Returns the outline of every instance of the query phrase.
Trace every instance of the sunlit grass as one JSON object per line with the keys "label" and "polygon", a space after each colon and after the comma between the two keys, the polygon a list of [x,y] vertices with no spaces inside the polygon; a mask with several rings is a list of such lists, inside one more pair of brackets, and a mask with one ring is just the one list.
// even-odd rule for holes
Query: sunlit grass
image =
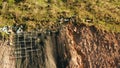
{"label": "sunlit grass", "polygon": [[[0,11],[1,12],[0,19],[0,27],[2,27],[6,25],[12,25],[14,23],[20,23],[18,24],[24,23],[29,27],[28,30],[34,29],[36,28],[36,24],[40,25],[40,27],[46,27],[50,25],[52,25],[57,23],[59,22],[56,22],[59,16],[62,15],[62,12],[67,12],[65,13],[67,14],[62,16],[70,17],[74,15],[75,14],[77,15],[78,19],[82,20],[77,23],[84,23],[90,25],[94,25],[101,29],[110,31],[119,32],[120,32],[120,9],[118,8],[120,4],[120,2],[114,2],[112,1],[110,2],[106,0],[97,2],[96,1],[92,2],[92,0],[89,0],[85,2],[84,0],[74,1],[76,0],[70,0],[69,2],[65,2],[62,0],[55,1],[53,0],[49,3],[47,1],[43,0],[27,0],[23,2],[22,1],[16,5],[15,0],[7,0],[7,4],[5,6],[4,4],[1,0],[0,3],[4,8],[1,8]],[[94,19],[93,20],[91,23],[85,22],[86,18]],[[76,4],[77,4],[77,6],[73,6]],[[49,20],[49,22],[45,22]],[[17,21],[17,22],[15,21],[16,19]],[[13,16],[15,17],[12,17]]]}

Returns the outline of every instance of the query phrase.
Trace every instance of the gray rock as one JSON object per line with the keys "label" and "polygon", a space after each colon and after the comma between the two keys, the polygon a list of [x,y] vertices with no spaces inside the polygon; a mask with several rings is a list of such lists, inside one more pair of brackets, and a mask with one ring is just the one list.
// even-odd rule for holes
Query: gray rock
{"label": "gray rock", "polygon": [[21,29],[20,26],[16,33],[23,33],[22,27]]}

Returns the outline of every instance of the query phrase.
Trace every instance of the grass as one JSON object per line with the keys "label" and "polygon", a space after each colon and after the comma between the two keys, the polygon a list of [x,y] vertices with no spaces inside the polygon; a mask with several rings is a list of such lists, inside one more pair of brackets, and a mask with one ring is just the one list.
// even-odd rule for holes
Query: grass
{"label": "grass", "polygon": [[[46,28],[50,26],[51,25],[57,24],[56,20],[57,20],[60,15],[62,15],[66,17],[70,17],[75,14],[76,14],[78,19],[81,20],[79,23],[84,23],[92,25],[99,26],[98,28],[104,29],[104,30],[116,32],[120,32],[120,2],[119,0],[113,1],[104,0],[100,1],[86,0],[88,1],[82,0],[78,0],[80,1],[72,0],[68,1],[66,0],[64,3],[64,0],[60,0],[56,1],[54,0],[50,0],[50,2],[48,2],[44,0],[39,0],[35,1],[31,0],[20,0],[16,2],[16,0],[8,0],[4,2],[2,1],[0,1],[0,7],[1,5],[0,12],[0,27],[2,27],[6,25],[12,25],[13,23],[17,23],[22,24],[20,23],[25,23],[29,28],[27,29],[28,31],[36,28],[36,26],[43,27],[41,28]],[[84,20],[88,19],[87,18],[92,19],[94,20],[90,23],[89,23]],[[61,12],[66,12],[66,15],[65,15]]]}

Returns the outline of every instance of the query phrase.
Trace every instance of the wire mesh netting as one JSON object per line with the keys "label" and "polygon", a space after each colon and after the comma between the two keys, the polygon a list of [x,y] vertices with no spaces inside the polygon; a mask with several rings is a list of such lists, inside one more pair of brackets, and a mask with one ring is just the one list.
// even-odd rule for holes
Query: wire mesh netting
{"label": "wire mesh netting", "polygon": [[15,45],[11,45],[11,47],[10,51],[11,51],[10,55],[11,59],[10,57],[11,61],[13,58],[15,61],[15,66],[16,64],[15,68],[21,68],[25,67],[26,68],[31,68],[26,66],[30,65],[29,66],[31,65],[29,64],[33,65],[31,67],[36,65],[33,63],[39,63],[39,61],[45,62],[43,61],[45,60],[41,60],[44,58],[38,58],[44,56],[43,53],[44,55],[43,51],[44,53],[43,43],[43,39],[44,35],[43,37],[44,34],[39,32],[23,32],[25,33],[16,34],[14,35],[13,44]]}
{"label": "wire mesh netting", "polygon": [[[12,65],[12,68],[43,68],[48,67],[52,65],[55,66],[55,65],[52,64],[55,64],[50,62],[54,62],[54,61],[50,59],[55,59],[53,58],[53,54],[56,54],[54,53],[56,52],[55,50],[54,48],[56,47],[53,45],[57,44],[52,42],[54,42],[56,37],[55,36],[56,33],[54,32],[47,31],[45,32],[27,32],[16,34],[11,35],[9,41],[7,42],[11,44],[6,47],[10,48],[8,50],[10,51],[6,51],[8,55],[8,59],[5,59],[5,63],[7,60],[8,62],[7,64],[3,64],[3,65],[7,65],[7,67],[9,63],[9,67],[8,68]],[[54,50],[55,52],[54,52],[52,51]],[[6,54],[5,56],[7,57]],[[3,66],[2,68],[4,68]]]}
{"label": "wire mesh netting", "polygon": [[13,52],[13,54],[11,54],[12,58],[19,58],[17,59],[22,58],[26,58],[31,56],[32,55],[38,55],[38,51],[40,50],[38,46],[40,45],[38,44],[40,41],[40,39],[38,38],[41,33],[35,32],[26,32],[28,33],[17,34],[15,35],[14,40],[14,45],[12,50]]}

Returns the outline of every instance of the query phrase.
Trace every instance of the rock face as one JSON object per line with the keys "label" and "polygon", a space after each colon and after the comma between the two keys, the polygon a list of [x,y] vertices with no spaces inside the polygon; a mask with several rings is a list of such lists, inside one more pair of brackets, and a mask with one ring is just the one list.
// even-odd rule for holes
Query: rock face
{"label": "rock face", "polygon": [[[102,68],[100,67],[107,68],[119,68],[120,66],[120,34],[118,33],[114,33],[101,30],[99,30],[94,26],[87,26],[83,24],[79,25],[81,26],[76,26],[70,25],[68,29],[70,34],[73,39],[72,39],[75,45],[72,45],[72,46],[75,50],[79,56],[81,56],[82,63],[84,68],[100,68],[98,67]],[[72,29],[76,29],[75,31]]]}
{"label": "rock face", "polygon": [[15,68],[15,60],[14,59],[10,59],[10,53],[13,53],[9,50],[13,49],[7,45],[7,42],[2,43],[4,42],[0,42],[0,68]]}
{"label": "rock face", "polygon": [[[63,60],[63,57],[67,56],[67,58],[63,61],[68,60],[66,66],[64,67],[59,67],[62,68],[83,68],[81,67],[86,68],[97,68],[101,67],[108,68],[106,67],[113,68],[119,68],[120,66],[120,34],[118,33],[109,32],[97,29],[95,26],[87,26],[83,24],[79,25],[80,26],[75,26],[71,24],[69,24],[65,30],[65,31],[60,34],[63,34],[64,32],[66,33],[62,36],[59,37],[62,37],[62,41],[64,38],[65,42],[66,40],[65,45],[67,46],[60,49],[64,49],[66,50],[61,50],[59,53],[65,53],[65,56],[62,57]],[[62,42],[62,46],[64,43]],[[67,49],[66,49],[64,48],[69,48]],[[65,52],[63,52],[61,51],[65,51]],[[61,55],[63,54],[59,54]],[[67,50],[67,53],[66,51]]]}
{"label": "rock face", "polygon": [[[35,55],[30,54],[33,52],[29,52],[28,57],[29,58],[24,58],[12,60],[17,64],[14,64],[12,68],[50,68],[102,68],[100,67],[107,68],[120,68],[120,34],[118,33],[109,32],[102,30],[97,29],[95,26],[87,26],[84,24],[76,25],[70,24],[68,24],[64,27],[55,32],[51,32],[48,36],[48,34],[44,34],[36,35],[37,39],[38,40],[35,40],[32,42],[39,40],[40,38],[39,43],[37,43],[37,48],[40,49],[37,54],[35,51]],[[7,61],[10,59],[3,58],[0,55],[0,59],[3,59]],[[3,49],[0,50],[1,55],[2,55]],[[7,52],[9,51],[5,50],[6,53],[9,53]],[[23,53],[22,49],[21,51],[20,49],[21,53]],[[11,61],[7,62],[9,63],[13,62]],[[36,46],[36,44],[32,44]],[[6,47],[10,47],[12,46],[8,46]],[[2,65],[0,64],[0,66],[4,66]],[[6,68],[10,68],[12,67],[8,67]],[[4,68],[6,67],[1,67]],[[25,41],[24,43],[26,43]]]}

